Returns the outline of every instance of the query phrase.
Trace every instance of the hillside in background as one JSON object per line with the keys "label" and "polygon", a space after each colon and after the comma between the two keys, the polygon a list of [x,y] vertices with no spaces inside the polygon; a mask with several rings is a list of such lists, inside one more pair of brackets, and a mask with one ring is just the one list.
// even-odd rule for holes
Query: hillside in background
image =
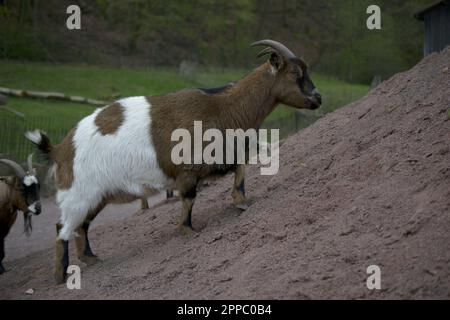
{"label": "hillside in background", "polygon": [[[102,225],[91,231],[94,250],[104,261],[92,267],[82,267],[82,290],[67,290],[65,286],[54,286],[52,277],[53,253],[52,247],[7,264],[8,272],[0,277],[0,299],[26,299],[25,291],[33,287],[35,299],[145,298],[150,299],[235,299],[384,298],[450,298],[450,71],[450,46],[443,53],[430,55],[410,71],[396,75],[382,84],[359,101],[326,116],[308,128],[285,140],[281,147],[280,172],[274,176],[260,176],[258,167],[250,167],[246,185],[252,204],[247,211],[241,212],[231,205],[232,176],[205,183],[199,192],[193,213],[193,225],[200,233],[187,237],[179,235],[175,227],[179,218],[180,202],[160,202],[150,209],[118,222]],[[381,291],[370,291],[366,288],[367,268],[370,264],[381,267]],[[72,263],[79,263],[72,250]]]}
{"label": "hillside in background", "polygon": [[[255,53],[248,48],[250,44],[260,39],[271,38],[282,42],[309,62],[313,70],[352,82],[369,84],[375,75],[384,79],[417,63],[422,55],[423,24],[412,16],[434,0],[380,0],[376,2],[381,8],[382,30],[368,30],[366,24],[368,7],[374,3],[370,0],[330,0],[326,1],[304,0],[218,0],[212,1],[194,0],[190,1],[168,0],[51,0],[41,1],[19,0],[0,0],[0,19],[2,23],[0,30],[0,59],[35,61],[44,61],[56,63],[83,63],[95,65],[138,67],[151,66],[178,66],[185,60],[208,66],[241,68],[253,62]],[[79,5],[82,13],[81,30],[70,30],[66,29],[67,7],[74,4]]]}

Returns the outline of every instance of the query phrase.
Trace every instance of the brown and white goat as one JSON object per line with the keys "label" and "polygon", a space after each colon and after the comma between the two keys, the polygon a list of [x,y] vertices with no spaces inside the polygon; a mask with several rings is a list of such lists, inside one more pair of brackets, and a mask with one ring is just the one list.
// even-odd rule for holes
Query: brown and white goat
{"label": "brown and white goat", "polygon": [[176,143],[170,139],[175,129],[183,128],[193,133],[194,121],[202,121],[204,129],[213,128],[223,132],[227,129],[258,129],[266,117],[281,103],[297,108],[316,109],[321,105],[321,97],[310,79],[306,63],[282,44],[272,40],[262,40],[252,45],[266,47],[259,56],[269,54],[269,60],[239,81],[219,89],[188,89],[162,96],[134,97],[123,99],[103,108],[97,109],[94,113],[80,121],[59,145],[53,146],[46,135],[38,131],[28,132],[27,137],[54,162],[57,188],[57,201],[61,210],[61,219],[57,226],[56,263],[55,275],[57,282],[63,282],[68,264],[68,240],[75,236],[79,259],[89,264],[98,261],[89,246],[88,233],[89,224],[110,200],[120,198],[126,200],[129,195],[143,196],[146,189],[164,190],[176,188],[179,192],[182,203],[181,221],[179,227],[182,233],[192,232],[191,213],[199,180],[212,175],[235,171],[235,178],[232,196],[236,205],[245,209],[244,165],[232,164],[208,165],[174,164],[171,159],[171,151]]}
{"label": "brown and white goat", "polygon": [[23,212],[24,216],[24,226],[25,232],[28,236],[32,230],[31,217],[30,213],[39,215],[41,211],[39,192],[40,185],[36,176],[36,172],[32,165],[32,154],[28,158],[28,173],[18,164],[10,160],[2,159],[0,163],[9,166],[14,172],[14,176],[0,177],[0,274],[5,272],[2,262],[5,256],[4,247],[4,241],[16,219],[19,211]]}

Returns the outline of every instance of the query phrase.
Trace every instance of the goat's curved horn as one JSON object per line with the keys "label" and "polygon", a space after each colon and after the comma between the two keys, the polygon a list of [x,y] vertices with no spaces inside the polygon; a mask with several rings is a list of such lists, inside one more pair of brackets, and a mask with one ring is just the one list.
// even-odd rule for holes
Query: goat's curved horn
{"label": "goat's curved horn", "polygon": [[12,168],[17,176],[20,178],[23,178],[26,174],[24,170],[20,165],[13,161],[6,159],[1,159],[0,162]]}
{"label": "goat's curved horn", "polygon": [[296,58],[296,55],[285,46],[282,44],[276,41],[267,39],[268,40],[263,40],[255,42],[251,45],[252,47],[257,46],[266,46],[272,48],[278,52],[283,57],[288,60]]}
{"label": "goat's curved horn", "polygon": [[275,53],[276,51],[269,47],[268,47],[264,49],[257,54],[258,59],[259,58],[265,55]]}

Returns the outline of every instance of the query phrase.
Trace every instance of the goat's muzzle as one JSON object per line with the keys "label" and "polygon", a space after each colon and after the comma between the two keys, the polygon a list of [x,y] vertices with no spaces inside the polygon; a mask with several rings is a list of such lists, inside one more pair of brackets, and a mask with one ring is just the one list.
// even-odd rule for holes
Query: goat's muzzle
{"label": "goat's muzzle", "polygon": [[321,105],[321,98],[318,98],[314,96],[307,98],[310,104],[309,109],[314,110],[318,109]]}
{"label": "goat's muzzle", "polygon": [[310,107],[308,107],[312,110],[316,110],[317,109],[321,106],[322,102],[322,97],[320,93],[315,89],[314,89],[311,96],[307,98],[310,104]]}
{"label": "goat's muzzle", "polygon": [[33,213],[35,215],[39,215],[41,212],[41,205],[40,201],[37,201],[35,202],[31,205],[28,207],[29,212]]}

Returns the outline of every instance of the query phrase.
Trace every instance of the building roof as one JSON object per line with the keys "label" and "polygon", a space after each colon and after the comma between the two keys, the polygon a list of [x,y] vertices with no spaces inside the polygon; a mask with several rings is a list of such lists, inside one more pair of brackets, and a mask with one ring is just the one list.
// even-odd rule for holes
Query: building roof
{"label": "building roof", "polygon": [[417,19],[422,20],[424,20],[424,16],[429,12],[442,5],[449,6],[450,6],[450,0],[439,0],[441,1],[437,1],[419,12],[414,15]]}

